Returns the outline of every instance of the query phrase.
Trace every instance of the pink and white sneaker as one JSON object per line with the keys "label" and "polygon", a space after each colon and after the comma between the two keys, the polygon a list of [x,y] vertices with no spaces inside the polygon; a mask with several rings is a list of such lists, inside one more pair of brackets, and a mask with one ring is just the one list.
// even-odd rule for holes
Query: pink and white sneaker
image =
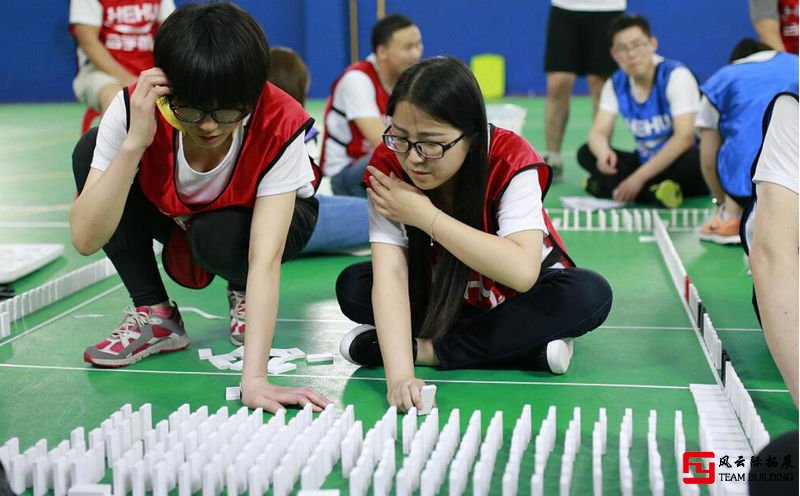
{"label": "pink and white sneaker", "polygon": [[151,355],[181,350],[189,346],[189,341],[182,319],[177,307],[173,303],[168,310],[159,310],[149,306],[144,306],[125,309],[126,316],[116,330],[106,339],[87,348],[84,352],[84,361],[98,367],[114,368],[127,366]]}
{"label": "pink and white sneaker", "polygon": [[245,337],[246,312],[245,305],[245,291],[234,290],[229,287],[226,289],[230,312],[230,341],[237,346],[243,346]]}

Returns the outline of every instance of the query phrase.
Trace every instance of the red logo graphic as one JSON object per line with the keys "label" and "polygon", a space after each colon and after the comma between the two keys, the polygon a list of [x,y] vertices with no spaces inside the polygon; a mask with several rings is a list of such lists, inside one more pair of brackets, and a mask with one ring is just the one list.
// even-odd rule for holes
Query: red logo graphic
{"label": "red logo graphic", "polygon": [[684,474],[691,474],[690,469],[691,467],[696,477],[684,477],[682,481],[686,484],[712,484],[715,480],[715,463],[712,461],[708,463],[708,468],[705,468],[702,461],[690,461],[690,459],[697,458],[704,458],[714,460],[715,456],[714,452],[688,451],[690,452],[684,452],[682,460],[682,470]]}

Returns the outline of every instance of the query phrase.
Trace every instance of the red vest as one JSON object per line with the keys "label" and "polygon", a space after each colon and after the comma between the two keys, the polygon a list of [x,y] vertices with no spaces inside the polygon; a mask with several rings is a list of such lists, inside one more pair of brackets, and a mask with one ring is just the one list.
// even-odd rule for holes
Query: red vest
{"label": "red vest", "polygon": [[[333,107],[333,96],[342,77],[349,71],[358,71],[367,75],[375,88],[376,103],[381,114],[385,115],[389,96],[383,87],[373,64],[369,61],[363,60],[348,66],[339,78],[333,83],[330,96],[327,101],[324,113],[324,121],[327,122],[327,117],[332,110],[346,119],[346,114],[344,110]],[[328,139],[332,139],[345,146],[347,155],[355,160],[365,155],[371,151],[363,135],[353,121],[349,121],[348,124],[352,139],[347,142],[329,134],[327,127],[324,134],[320,165],[323,171],[325,166],[325,147]]]}
{"label": "red vest", "polygon": [[779,7],[780,26],[782,39],[787,52],[798,54],[798,36],[799,32],[798,21],[798,0],[779,0]]}
{"label": "red vest", "polygon": [[98,0],[102,9],[102,21],[99,33],[99,39],[117,62],[127,69],[130,73],[137,76],[143,71],[153,67],[153,50],[155,35],[159,25],[159,13],[161,0]]}
{"label": "red vest", "polygon": [[[508,130],[492,127],[491,142],[489,153],[489,172],[484,203],[483,232],[494,234],[499,228],[497,220],[499,201],[512,179],[521,172],[534,168],[537,172],[543,200],[549,188],[552,179],[550,168],[536,151],[522,138]],[[489,310],[509,299],[517,295],[516,291],[473,271],[464,296],[467,303],[483,310]],[[560,261],[567,268],[575,265],[567,254],[564,244],[553,226],[544,207],[542,212],[549,235],[544,238],[544,244],[554,249],[543,263],[544,267]],[[411,184],[410,178],[405,174],[395,154],[381,143],[373,155],[370,164],[388,175],[391,171]],[[365,175],[365,181],[368,181],[368,171]],[[440,249],[438,244],[434,249]]]}
{"label": "red vest", "polygon": [[[216,199],[206,204],[197,205],[184,203],[179,196],[176,187],[176,166],[177,132],[157,111],[157,127],[153,143],[145,150],[140,163],[138,178],[145,197],[167,216],[175,217],[232,207],[254,208],[258,183],[281,156],[288,145],[312,126],[313,121],[298,102],[271,83],[267,83],[244,131],[243,143],[228,184]],[[177,225],[163,251],[165,269],[176,282],[191,288],[205,287],[214,276],[195,266],[184,233]],[[320,176],[319,169],[315,167],[315,189]],[[128,91],[134,91],[135,84]]]}

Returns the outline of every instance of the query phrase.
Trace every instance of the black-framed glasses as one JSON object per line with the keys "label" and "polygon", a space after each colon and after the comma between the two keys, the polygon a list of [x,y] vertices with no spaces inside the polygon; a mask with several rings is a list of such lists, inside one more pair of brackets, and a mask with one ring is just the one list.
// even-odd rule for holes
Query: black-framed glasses
{"label": "black-framed glasses", "polygon": [[425,158],[434,159],[442,158],[445,152],[457,144],[466,135],[462,134],[457,138],[449,143],[442,143],[426,141],[412,141],[405,138],[390,134],[386,133],[382,135],[383,142],[389,149],[397,153],[408,153],[412,147],[416,150],[419,155]]}
{"label": "black-framed glasses", "polygon": [[648,46],[650,43],[650,39],[637,39],[628,44],[623,44],[617,45],[612,47],[612,52],[618,55],[625,55],[630,53],[637,52]]}
{"label": "black-framed glasses", "polygon": [[202,120],[208,115],[216,122],[220,124],[228,124],[240,121],[246,117],[250,110],[246,108],[221,108],[210,110],[202,109],[197,107],[176,105],[170,102],[170,108],[178,120],[189,123],[196,123]]}

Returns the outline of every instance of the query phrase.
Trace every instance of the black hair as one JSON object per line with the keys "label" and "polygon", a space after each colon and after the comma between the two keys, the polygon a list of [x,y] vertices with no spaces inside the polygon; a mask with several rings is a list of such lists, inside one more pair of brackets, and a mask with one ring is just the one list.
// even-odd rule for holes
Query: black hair
{"label": "black hair", "polygon": [[310,81],[310,74],[305,63],[302,59],[294,50],[284,47],[272,47],[270,50],[271,65],[269,77],[269,81],[290,95],[302,105],[304,104]]}
{"label": "black hair", "polygon": [[371,34],[371,45],[373,53],[377,51],[378,46],[387,46],[395,32],[415,25],[413,21],[405,16],[398,14],[393,14],[383,18],[373,26]]}
{"label": "black hair", "polygon": [[609,25],[608,34],[609,45],[612,45],[614,36],[621,31],[633,27],[639,27],[648,38],[652,37],[650,25],[648,21],[643,17],[637,14],[621,14],[613,19]]}
{"label": "black hair", "polygon": [[[488,149],[488,128],[484,99],[474,75],[464,63],[454,57],[434,57],[418,63],[402,73],[387,104],[387,115],[392,116],[399,102],[406,102],[423,111],[436,120],[460,130],[469,141],[469,150],[461,167],[451,180],[455,182],[452,210],[446,213],[476,229],[483,229],[484,197],[489,168]],[[448,252],[444,251],[431,272],[431,252],[428,235],[421,230],[407,226],[409,241],[409,280],[413,327],[418,330],[417,336],[437,340],[450,330],[464,302],[463,297],[472,270]]]}
{"label": "black hair", "polygon": [[216,2],[201,4],[190,3],[177,8],[161,25],[157,34],[154,47],[155,65],[164,71],[171,84],[173,97],[183,105],[191,105],[207,108],[225,108],[254,107],[268,79],[270,63],[269,46],[263,30],[255,19],[236,5],[226,2]]}
{"label": "black hair", "polygon": [[759,52],[772,50],[771,47],[759,41],[749,38],[743,38],[736,44],[729,57],[728,63],[732,63],[736,60],[746,57]]}

